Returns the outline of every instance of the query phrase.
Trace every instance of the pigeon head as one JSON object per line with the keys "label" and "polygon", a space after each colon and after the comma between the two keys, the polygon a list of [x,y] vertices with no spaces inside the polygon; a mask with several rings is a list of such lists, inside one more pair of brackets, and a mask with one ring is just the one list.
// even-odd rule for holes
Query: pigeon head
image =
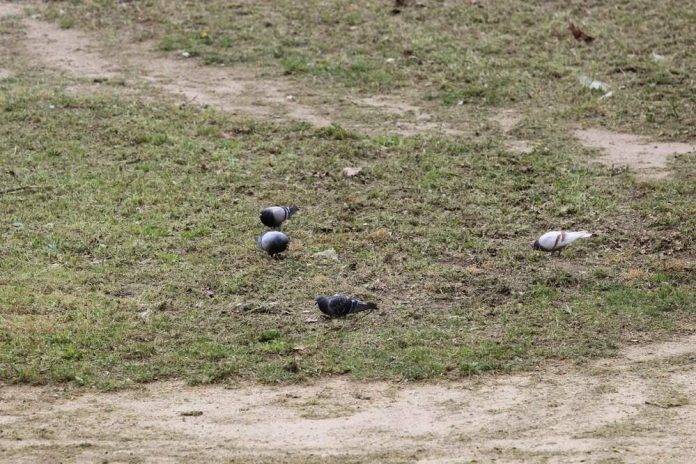
{"label": "pigeon head", "polygon": [[286,250],[289,242],[286,236],[274,236],[268,243],[267,248],[267,252],[272,255],[282,252]]}
{"label": "pigeon head", "polygon": [[272,210],[270,209],[266,209],[261,212],[260,217],[261,222],[268,227],[275,227],[276,223],[274,215]]}
{"label": "pigeon head", "polygon": [[330,316],[331,316],[330,303],[330,297],[320,297],[322,296],[315,298],[315,301],[318,307],[321,312]]}
{"label": "pigeon head", "polygon": [[270,243],[267,250],[269,254],[274,255],[280,253],[281,253],[287,249],[287,242],[280,240],[274,240],[274,241]]}
{"label": "pigeon head", "polygon": [[541,250],[542,248],[540,244],[538,239],[534,241],[532,245],[531,245],[534,250]]}

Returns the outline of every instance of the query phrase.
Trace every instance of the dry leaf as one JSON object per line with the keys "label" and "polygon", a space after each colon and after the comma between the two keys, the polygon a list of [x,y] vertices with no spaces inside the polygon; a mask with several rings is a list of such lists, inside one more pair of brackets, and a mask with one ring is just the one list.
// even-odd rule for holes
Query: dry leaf
{"label": "dry leaf", "polygon": [[637,280],[646,278],[648,275],[646,272],[640,269],[636,268],[629,268],[625,273],[625,278],[629,280]]}
{"label": "dry leaf", "polygon": [[367,235],[367,238],[373,242],[380,243],[388,242],[391,238],[391,234],[386,228],[381,228],[374,231]]}
{"label": "dry leaf", "polygon": [[576,40],[586,42],[584,43],[589,43],[594,42],[595,38],[587,34],[578,27],[573,23],[569,22],[568,28],[573,35]]}

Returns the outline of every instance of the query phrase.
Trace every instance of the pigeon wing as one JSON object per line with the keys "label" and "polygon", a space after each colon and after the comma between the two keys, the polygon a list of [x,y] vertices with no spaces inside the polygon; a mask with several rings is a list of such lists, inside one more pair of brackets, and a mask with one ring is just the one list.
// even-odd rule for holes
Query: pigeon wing
{"label": "pigeon wing", "polygon": [[329,312],[334,316],[339,317],[344,316],[350,313],[353,305],[353,301],[346,297],[342,295],[335,295],[330,299],[329,304]]}
{"label": "pigeon wing", "polygon": [[552,231],[544,234],[537,240],[542,249],[546,251],[552,251],[556,250],[561,242],[561,238],[562,232],[558,231]]}

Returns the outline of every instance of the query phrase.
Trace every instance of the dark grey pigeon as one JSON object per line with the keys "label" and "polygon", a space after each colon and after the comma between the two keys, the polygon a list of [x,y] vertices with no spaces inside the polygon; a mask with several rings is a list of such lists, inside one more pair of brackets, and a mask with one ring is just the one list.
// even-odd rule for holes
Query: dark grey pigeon
{"label": "dark grey pigeon", "polygon": [[377,305],[373,303],[366,303],[356,299],[340,294],[326,297],[317,297],[315,300],[321,312],[330,317],[342,317],[346,315],[363,311],[376,309]]}
{"label": "dark grey pigeon", "polygon": [[281,253],[287,249],[290,240],[288,236],[282,232],[278,231],[267,231],[258,238],[257,242],[259,246],[271,256]]}
{"label": "dark grey pigeon", "polygon": [[273,228],[279,228],[283,222],[287,220],[300,209],[296,206],[274,206],[272,207],[267,207],[261,211],[260,218],[261,222],[268,227]]}

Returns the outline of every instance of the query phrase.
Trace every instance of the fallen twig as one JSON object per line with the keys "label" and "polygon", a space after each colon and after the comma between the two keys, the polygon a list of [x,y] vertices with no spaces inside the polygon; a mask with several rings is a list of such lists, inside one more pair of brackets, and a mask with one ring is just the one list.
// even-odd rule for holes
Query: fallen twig
{"label": "fallen twig", "polygon": [[49,187],[31,186],[22,186],[18,187],[10,188],[4,190],[0,190],[0,195],[17,192],[20,191],[24,191],[28,190],[30,191],[47,190],[51,188]]}
{"label": "fallen twig", "polygon": [[649,401],[645,401],[645,404],[648,405],[659,407],[665,409],[673,408],[683,406],[687,403],[675,402],[663,402]]}
{"label": "fallen twig", "polygon": [[573,23],[569,22],[568,28],[576,40],[587,43],[591,43],[596,39],[589,35],[582,30]]}

